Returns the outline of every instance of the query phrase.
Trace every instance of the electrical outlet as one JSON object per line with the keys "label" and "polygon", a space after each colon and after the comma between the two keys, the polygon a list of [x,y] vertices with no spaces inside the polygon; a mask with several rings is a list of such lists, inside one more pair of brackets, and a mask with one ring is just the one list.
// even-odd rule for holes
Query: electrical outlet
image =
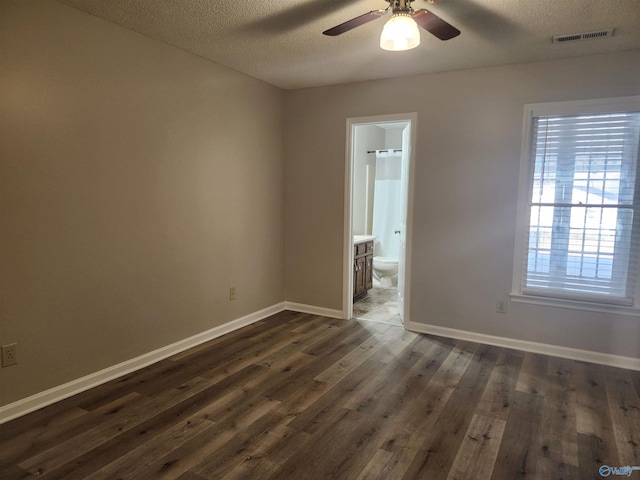
{"label": "electrical outlet", "polygon": [[507,313],[507,304],[506,300],[498,299],[496,302],[496,312],[499,313]]}
{"label": "electrical outlet", "polygon": [[229,286],[229,300],[235,300],[236,298],[236,288],[235,286],[231,286],[230,288]]}
{"label": "electrical outlet", "polygon": [[2,359],[2,367],[8,367],[17,364],[17,344],[13,344],[5,345],[1,347]]}

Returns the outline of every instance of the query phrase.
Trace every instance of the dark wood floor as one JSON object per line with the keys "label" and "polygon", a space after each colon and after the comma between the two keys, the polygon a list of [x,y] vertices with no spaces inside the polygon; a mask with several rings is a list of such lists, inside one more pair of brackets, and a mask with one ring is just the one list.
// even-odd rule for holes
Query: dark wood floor
{"label": "dark wood floor", "polygon": [[600,466],[640,466],[640,373],[483,345],[410,333],[397,326],[372,322],[335,320],[311,315],[284,312],[142,370],[0,426],[0,478],[129,479],[368,479],[600,479]]}

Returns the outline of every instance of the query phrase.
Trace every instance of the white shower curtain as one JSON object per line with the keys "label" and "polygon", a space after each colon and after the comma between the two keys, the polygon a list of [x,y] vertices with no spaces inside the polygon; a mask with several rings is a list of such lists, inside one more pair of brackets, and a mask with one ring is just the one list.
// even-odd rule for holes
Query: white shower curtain
{"label": "white shower curtain", "polygon": [[401,224],[401,176],[402,152],[393,152],[377,151],[376,156],[376,172],[375,177],[372,233],[376,238],[374,255],[399,259],[400,243],[400,237],[393,232],[399,229]]}

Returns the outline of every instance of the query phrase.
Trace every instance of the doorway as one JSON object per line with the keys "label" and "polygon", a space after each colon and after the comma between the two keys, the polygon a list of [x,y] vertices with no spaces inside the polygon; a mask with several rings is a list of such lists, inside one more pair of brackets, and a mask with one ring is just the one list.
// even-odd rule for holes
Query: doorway
{"label": "doorway", "polygon": [[[345,200],[343,318],[359,318],[401,325],[409,321],[410,269],[412,193],[415,133],[417,117],[414,113],[347,119],[347,138],[345,186]],[[372,275],[369,285],[363,288],[360,284],[363,275],[362,268],[368,269],[365,275]],[[372,255],[361,258],[364,251]]]}

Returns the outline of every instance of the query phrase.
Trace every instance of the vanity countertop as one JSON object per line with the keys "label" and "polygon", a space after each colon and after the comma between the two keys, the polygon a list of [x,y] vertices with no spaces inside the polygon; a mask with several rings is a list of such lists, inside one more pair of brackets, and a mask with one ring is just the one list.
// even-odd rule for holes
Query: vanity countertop
{"label": "vanity countertop", "polygon": [[375,236],[369,235],[355,235],[354,234],[353,239],[354,244],[358,244],[366,242],[375,240]]}

